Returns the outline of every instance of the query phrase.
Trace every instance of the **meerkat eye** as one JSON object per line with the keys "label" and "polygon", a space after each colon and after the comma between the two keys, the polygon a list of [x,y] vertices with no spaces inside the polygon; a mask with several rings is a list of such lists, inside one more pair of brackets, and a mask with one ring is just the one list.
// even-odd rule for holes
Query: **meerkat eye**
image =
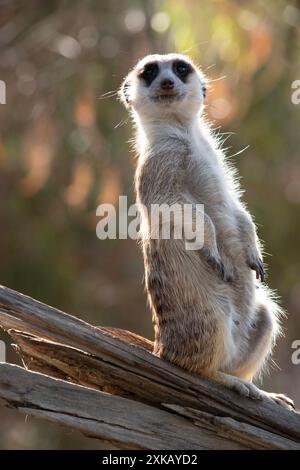
{"label": "meerkat eye", "polygon": [[146,83],[148,87],[156,77],[158,73],[159,69],[158,64],[156,63],[149,63],[148,65],[147,63],[139,75],[139,77],[143,79]]}
{"label": "meerkat eye", "polygon": [[192,72],[192,67],[187,63],[183,61],[176,61],[173,65],[173,67],[174,71],[179,78],[183,81],[185,80],[188,75]]}
{"label": "meerkat eye", "polygon": [[180,62],[176,65],[176,69],[178,73],[182,75],[182,74],[186,74],[188,70],[188,68],[187,64]]}

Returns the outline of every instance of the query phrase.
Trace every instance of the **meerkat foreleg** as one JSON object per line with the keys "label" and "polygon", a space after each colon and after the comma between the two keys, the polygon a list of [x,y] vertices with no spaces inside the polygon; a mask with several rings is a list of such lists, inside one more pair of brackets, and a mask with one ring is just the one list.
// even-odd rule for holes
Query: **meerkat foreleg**
{"label": "meerkat foreleg", "polygon": [[262,255],[259,248],[259,244],[254,223],[253,222],[247,211],[241,208],[237,213],[237,217],[240,235],[241,240],[243,244],[245,251],[246,262],[249,267],[256,272],[256,278],[264,281],[265,277],[264,265],[263,262]]}
{"label": "meerkat foreleg", "polygon": [[[205,259],[208,263],[216,272],[221,279],[228,282],[232,280],[232,276],[229,270],[225,264],[220,254],[217,243],[216,234],[216,230],[213,221],[205,211],[202,211],[194,204],[187,202],[192,205],[192,223],[196,228],[198,230],[203,230],[203,246],[198,252],[203,255]],[[200,219],[203,223],[203,227],[197,227],[197,220],[196,213],[200,213]]]}
{"label": "meerkat foreleg", "polygon": [[218,249],[216,237],[216,232],[215,227],[211,219],[208,215],[204,213],[204,235],[203,246],[201,252],[204,256],[206,260],[218,274],[221,279],[225,280],[226,278],[225,268]]}

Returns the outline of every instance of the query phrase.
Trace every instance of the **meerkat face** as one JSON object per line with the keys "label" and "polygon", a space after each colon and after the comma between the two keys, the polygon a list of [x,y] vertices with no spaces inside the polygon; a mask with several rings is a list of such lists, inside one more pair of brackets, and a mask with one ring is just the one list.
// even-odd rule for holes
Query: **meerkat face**
{"label": "meerkat face", "polygon": [[180,117],[181,120],[185,118],[190,119],[197,115],[201,109],[206,95],[206,86],[204,77],[200,71],[191,61],[188,57],[180,54],[174,54],[160,55],[159,54],[147,56],[141,60],[129,74],[124,81],[120,91],[121,99],[126,106],[133,109],[141,118],[159,119],[172,115]]}

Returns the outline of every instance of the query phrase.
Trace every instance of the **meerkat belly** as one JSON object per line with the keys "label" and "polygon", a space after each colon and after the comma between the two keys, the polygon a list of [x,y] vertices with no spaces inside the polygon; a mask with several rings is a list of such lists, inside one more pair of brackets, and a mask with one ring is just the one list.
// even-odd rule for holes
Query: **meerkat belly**
{"label": "meerkat belly", "polygon": [[[175,348],[174,358],[180,359],[182,352],[186,353],[191,369],[191,357],[195,360],[194,371],[200,366],[206,368],[214,355],[217,347],[215,342],[218,337],[222,345],[220,368],[225,368],[230,366],[238,355],[243,339],[238,333],[240,321],[236,314],[228,285],[217,278],[212,271],[209,265],[202,261],[197,251],[185,251],[183,240],[146,240],[143,245],[145,265],[145,281],[155,329],[155,336],[156,354],[165,348],[170,352]],[[208,360],[208,364],[203,364],[203,359]],[[183,365],[183,357],[178,364]]]}

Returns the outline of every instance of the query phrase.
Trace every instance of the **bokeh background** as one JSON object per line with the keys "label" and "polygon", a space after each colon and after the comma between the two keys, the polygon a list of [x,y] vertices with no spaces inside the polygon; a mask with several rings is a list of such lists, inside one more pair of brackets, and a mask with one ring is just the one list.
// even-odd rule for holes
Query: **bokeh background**
{"label": "bokeh background", "polygon": [[[0,5],[0,79],[5,81],[7,88],[6,104],[0,107],[0,283],[6,285],[80,317],[96,325],[110,325],[128,329],[152,338],[152,325],[143,290],[143,270],[141,253],[133,240],[100,241],[96,236],[96,207],[103,202],[117,204],[119,195],[125,194],[134,202],[133,181],[135,161],[128,142],[131,136],[131,127],[127,114],[115,96],[122,79],[139,58],[151,52],[187,52],[198,62],[211,80],[206,112],[214,127],[225,133],[227,153],[241,174],[247,203],[258,224],[260,237],[264,240],[269,273],[268,282],[280,295],[282,304],[290,315],[284,322],[285,338],[280,340],[274,357],[275,363],[262,384],[267,390],[289,393],[300,407],[300,367],[291,363],[292,341],[300,338],[300,271],[299,267],[300,199],[300,107],[291,103],[291,83],[300,77],[300,1],[173,0],[157,1],[127,0],[47,1],[31,0],[17,1],[1,0]],[[61,448],[101,448],[101,444],[58,426],[23,416],[0,407],[0,449]],[[10,349],[8,338],[1,334],[8,347],[8,360],[19,362]]]}

